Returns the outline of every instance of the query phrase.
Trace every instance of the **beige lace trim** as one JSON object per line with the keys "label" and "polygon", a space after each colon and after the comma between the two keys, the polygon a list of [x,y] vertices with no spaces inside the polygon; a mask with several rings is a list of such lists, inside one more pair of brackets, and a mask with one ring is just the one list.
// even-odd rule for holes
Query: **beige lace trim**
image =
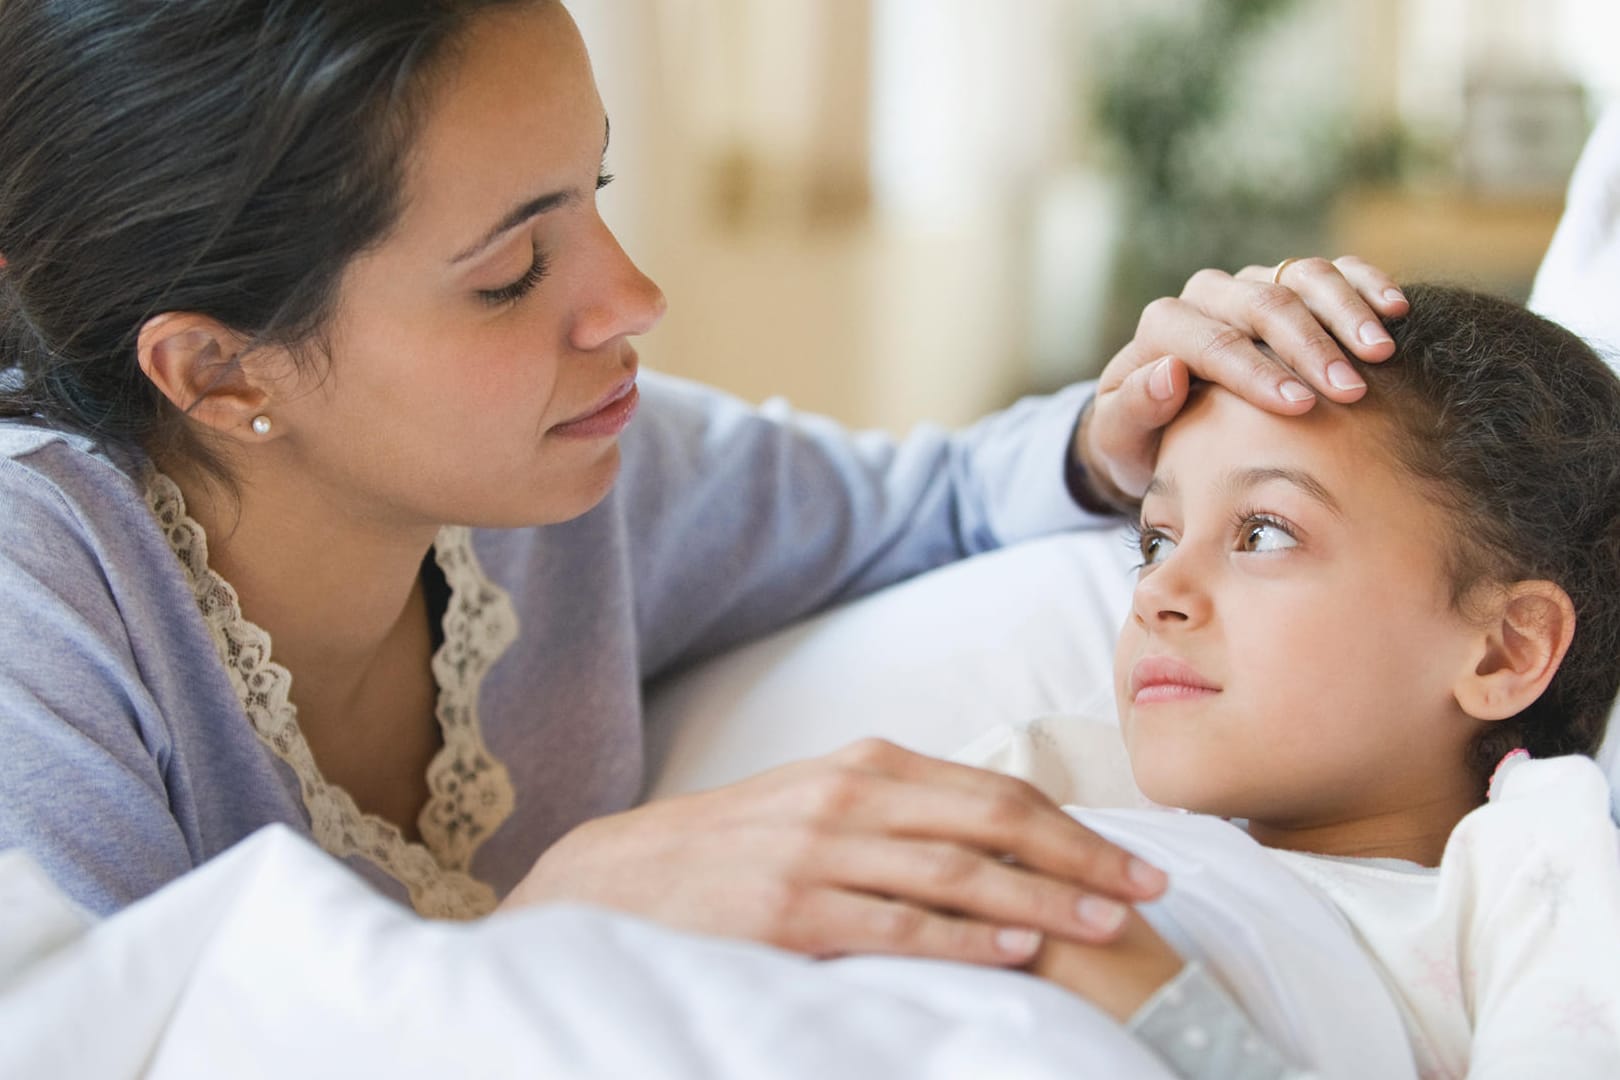
{"label": "beige lace trim", "polygon": [[316,842],[333,856],[367,858],[407,888],[414,909],[423,916],[466,919],[489,913],[497,904],[493,889],[467,872],[475,851],[513,811],[514,796],[508,772],[483,743],[477,711],[479,689],[484,675],[517,636],[518,623],[508,595],[485,577],[471,545],[469,529],[457,527],[442,528],[435,542],[435,557],[452,591],[444,622],[444,641],[433,657],[432,668],[439,690],[436,713],[444,744],[427,769],[430,797],[418,821],[424,843],[409,842],[395,825],[360,810],[348,792],[324,780],[298,724],[296,707],[290,699],[291,673],[271,659],[270,635],[243,616],[235,589],[208,566],[207,539],[201,526],[187,514],[182,494],[169,477],[153,470],[146,487],[146,499],[185,570],[219,654],[258,738],[297,776]]}

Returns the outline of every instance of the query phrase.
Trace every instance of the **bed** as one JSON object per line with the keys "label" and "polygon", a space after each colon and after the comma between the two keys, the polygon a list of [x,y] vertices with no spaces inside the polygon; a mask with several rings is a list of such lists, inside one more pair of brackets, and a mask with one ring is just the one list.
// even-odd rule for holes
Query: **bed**
{"label": "bed", "polygon": [[[110,923],[96,924],[72,908],[19,853],[0,854],[0,1076],[368,1076],[383,1063],[393,1075],[618,1078],[1108,1078],[1171,1080],[1161,1063],[1089,1004],[1023,974],[883,957],[816,962],[760,946],[686,935],[606,912],[560,907],[504,915],[472,926],[430,925],[379,899],[354,876],[287,830],[269,829]],[[944,569],[718,658],[653,692],[648,723],[658,757],[654,796],[701,788],[868,734],[1019,773],[1061,800],[1128,808],[1139,803],[1113,725],[1097,717],[1108,702],[1106,660],[1128,591],[1131,554],[1119,529],[1043,540]],[[1182,929],[1178,947],[1220,972],[1257,1024],[1296,1060],[1330,1062],[1316,1076],[1392,1080],[1415,1077],[1400,1018],[1376,971],[1327,904],[1235,830],[1214,830],[1192,848],[1130,812],[1081,819],[1165,867],[1178,884],[1160,914]]]}

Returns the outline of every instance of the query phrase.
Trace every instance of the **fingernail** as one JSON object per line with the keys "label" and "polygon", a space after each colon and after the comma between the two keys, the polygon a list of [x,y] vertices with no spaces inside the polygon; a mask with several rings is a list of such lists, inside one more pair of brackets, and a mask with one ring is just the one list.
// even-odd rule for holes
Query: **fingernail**
{"label": "fingernail", "polygon": [[1278,389],[1279,394],[1287,401],[1297,403],[1312,399],[1315,395],[1306,385],[1296,380],[1288,380],[1281,384]]}
{"label": "fingernail", "polygon": [[1359,376],[1353,367],[1345,361],[1335,361],[1329,365],[1326,372],[1328,380],[1333,387],[1342,390],[1364,389],[1366,384]]}
{"label": "fingernail", "polygon": [[1163,871],[1138,859],[1131,859],[1127,868],[1127,875],[1132,884],[1142,891],[1156,894],[1168,885],[1168,877]]}
{"label": "fingernail", "polygon": [[1080,921],[1098,934],[1111,934],[1123,924],[1127,914],[1127,908],[1119,903],[1097,897],[1087,896],[1078,901],[1077,912]]}
{"label": "fingernail", "polygon": [[1371,346],[1388,343],[1393,340],[1378,321],[1369,321],[1362,324],[1358,330],[1358,335],[1362,343]]}
{"label": "fingernail", "polygon": [[1150,377],[1149,384],[1150,394],[1156,399],[1162,401],[1171,399],[1174,395],[1174,381],[1172,371],[1172,361],[1171,357],[1165,357],[1157,363]]}
{"label": "fingernail", "polygon": [[1406,302],[1406,298],[1404,294],[1401,290],[1395,288],[1391,288],[1384,291],[1382,295],[1384,300],[1391,303],[1402,303]]}
{"label": "fingernail", "polygon": [[998,950],[1011,956],[1024,957],[1033,954],[1041,943],[1041,934],[1035,931],[1026,929],[1000,929],[995,935],[994,941]]}

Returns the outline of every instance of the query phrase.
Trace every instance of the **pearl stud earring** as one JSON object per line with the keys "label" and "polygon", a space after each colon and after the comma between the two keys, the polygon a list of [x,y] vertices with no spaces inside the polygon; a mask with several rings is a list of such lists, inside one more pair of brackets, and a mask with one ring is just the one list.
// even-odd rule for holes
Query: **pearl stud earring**
{"label": "pearl stud earring", "polygon": [[270,433],[272,427],[272,423],[269,417],[265,415],[258,415],[253,418],[251,422],[251,428],[257,434],[262,436]]}

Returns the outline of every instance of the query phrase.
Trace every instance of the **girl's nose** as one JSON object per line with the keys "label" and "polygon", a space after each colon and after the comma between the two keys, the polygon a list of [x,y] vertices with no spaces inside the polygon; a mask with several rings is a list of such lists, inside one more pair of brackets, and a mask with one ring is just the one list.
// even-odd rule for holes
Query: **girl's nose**
{"label": "girl's nose", "polygon": [[1178,625],[1189,626],[1204,622],[1209,618],[1210,604],[1202,577],[1185,551],[1178,549],[1140,578],[1133,595],[1133,617],[1146,629],[1166,629]]}

